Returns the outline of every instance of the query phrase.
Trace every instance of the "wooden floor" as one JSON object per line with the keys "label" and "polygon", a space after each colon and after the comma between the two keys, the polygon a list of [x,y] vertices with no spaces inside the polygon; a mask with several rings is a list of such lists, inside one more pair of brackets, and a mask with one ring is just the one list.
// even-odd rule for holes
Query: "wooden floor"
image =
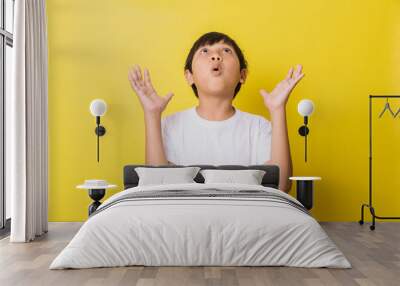
{"label": "wooden floor", "polygon": [[320,223],[323,227],[353,265],[353,269],[316,269],[281,267],[128,267],[75,270],[48,270],[49,264],[79,229],[82,223],[49,223],[49,231],[46,235],[31,243],[9,243],[9,237],[0,241],[0,286],[35,285],[69,286],[82,285],[165,285],[169,286],[188,285],[293,285],[385,285],[400,285],[400,223],[380,222],[375,231],[370,231],[368,225],[361,226],[356,223]]}

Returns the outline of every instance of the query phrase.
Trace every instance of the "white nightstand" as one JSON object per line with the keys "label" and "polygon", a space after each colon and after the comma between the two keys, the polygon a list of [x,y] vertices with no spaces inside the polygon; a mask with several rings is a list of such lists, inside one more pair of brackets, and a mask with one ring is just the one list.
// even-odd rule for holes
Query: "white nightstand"
{"label": "white nightstand", "polygon": [[295,181],[296,181],[296,186],[297,200],[301,202],[308,210],[312,209],[313,205],[313,181],[317,180],[321,180],[321,177],[305,176],[297,176],[293,177],[289,177],[290,180]]}
{"label": "white nightstand", "polygon": [[104,180],[85,180],[85,184],[79,185],[75,188],[82,189],[87,189],[88,191],[89,196],[93,201],[93,203],[89,206],[88,211],[89,217],[101,204],[100,200],[104,197],[107,188],[113,188],[117,187],[117,185],[109,184]]}

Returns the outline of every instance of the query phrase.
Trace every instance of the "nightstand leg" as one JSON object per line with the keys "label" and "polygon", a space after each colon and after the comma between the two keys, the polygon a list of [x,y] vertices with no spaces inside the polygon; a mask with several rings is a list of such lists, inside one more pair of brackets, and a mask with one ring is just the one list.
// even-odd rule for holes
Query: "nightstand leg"
{"label": "nightstand leg", "polygon": [[308,210],[312,209],[313,205],[313,181],[311,180],[298,180],[297,183],[297,200],[301,202]]}
{"label": "nightstand leg", "polygon": [[101,205],[101,202],[97,201],[95,201],[89,206],[88,211],[89,216],[94,212],[95,212],[97,208]]}
{"label": "nightstand leg", "polygon": [[89,216],[98,208],[101,204],[100,200],[104,197],[105,193],[105,189],[89,189],[89,197],[95,201],[89,206],[88,212]]}

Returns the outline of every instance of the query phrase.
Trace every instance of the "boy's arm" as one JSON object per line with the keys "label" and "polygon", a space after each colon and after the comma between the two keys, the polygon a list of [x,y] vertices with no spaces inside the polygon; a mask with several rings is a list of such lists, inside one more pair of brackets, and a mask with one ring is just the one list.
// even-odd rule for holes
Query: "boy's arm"
{"label": "boy's arm", "polygon": [[136,65],[128,70],[128,78],[132,88],[138,96],[144,112],[145,126],[145,161],[147,165],[166,165],[171,163],[167,161],[165,154],[162,137],[161,124],[161,115],[174,94],[169,92],[165,97],[159,97],[151,82],[149,71],[146,68],[142,77],[141,68],[137,65]]}
{"label": "boy's arm", "polygon": [[286,115],[285,108],[281,110],[277,110],[271,113],[272,133],[271,160],[267,161],[266,164],[274,164],[279,166],[280,172],[279,185],[279,189],[287,193],[290,191],[292,183],[288,178],[292,175],[292,163],[290,151],[290,146],[288,138],[287,126],[286,119]]}
{"label": "boy's arm", "polygon": [[161,113],[145,113],[144,118],[145,116],[145,159],[146,165],[165,165],[169,164],[165,154],[162,137],[161,124]]}
{"label": "boy's arm", "polygon": [[271,160],[265,163],[270,164],[277,164],[280,169],[279,189],[287,193],[290,191],[291,185],[289,178],[292,174],[292,163],[291,159],[286,120],[286,104],[290,93],[297,84],[304,76],[301,65],[297,65],[296,71],[291,67],[285,79],[278,83],[276,87],[269,93],[262,89],[260,93],[264,99],[265,106],[269,109],[271,115],[272,127],[272,137],[271,156]]}

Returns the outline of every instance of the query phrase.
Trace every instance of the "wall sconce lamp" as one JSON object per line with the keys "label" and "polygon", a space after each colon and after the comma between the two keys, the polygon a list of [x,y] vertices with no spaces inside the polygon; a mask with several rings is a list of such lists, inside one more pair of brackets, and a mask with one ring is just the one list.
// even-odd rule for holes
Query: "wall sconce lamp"
{"label": "wall sconce lamp", "polygon": [[314,105],[312,101],[308,99],[304,99],[299,102],[298,107],[298,113],[302,116],[304,117],[304,125],[301,126],[298,130],[298,131],[300,135],[305,137],[305,162],[307,162],[307,136],[309,132],[309,128],[307,126],[308,122],[308,118],[312,113],[314,109]]}
{"label": "wall sconce lamp", "polygon": [[107,106],[105,101],[100,99],[94,99],[90,104],[90,111],[92,115],[96,117],[96,123],[97,127],[95,129],[95,133],[97,136],[97,160],[99,163],[99,137],[104,135],[106,133],[106,129],[102,126],[100,124],[100,117],[104,115],[107,109]]}

